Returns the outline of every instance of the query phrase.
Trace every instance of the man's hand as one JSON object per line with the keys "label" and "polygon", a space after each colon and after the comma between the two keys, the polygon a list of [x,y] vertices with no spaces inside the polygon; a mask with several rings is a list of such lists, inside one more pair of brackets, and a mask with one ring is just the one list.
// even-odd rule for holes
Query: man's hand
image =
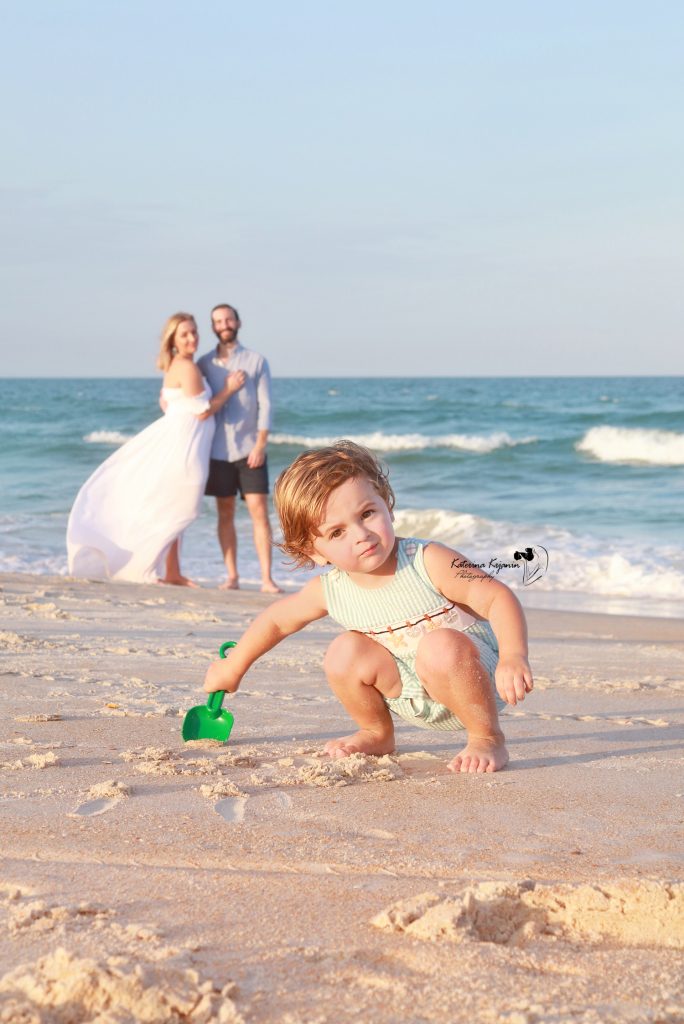
{"label": "man's hand", "polygon": [[533,678],[528,659],[521,655],[504,656],[499,659],[495,675],[497,691],[502,699],[510,705],[516,705],[518,701],[522,701],[527,693],[533,689]]}
{"label": "man's hand", "polygon": [[249,468],[258,468],[264,464],[266,457],[266,447],[257,443],[247,456],[247,464]]}
{"label": "man's hand", "polygon": [[205,678],[203,687],[206,692],[211,693],[220,690],[224,690],[230,693],[236,692],[239,687],[242,678],[233,671],[232,673],[227,659],[222,659],[212,662],[207,671]]}
{"label": "man's hand", "polygon": [[244,384],[246,380],[246,374],[241,369],[227,374],[225,385],[225,389],[228,394],[232,394],[239,390]]}

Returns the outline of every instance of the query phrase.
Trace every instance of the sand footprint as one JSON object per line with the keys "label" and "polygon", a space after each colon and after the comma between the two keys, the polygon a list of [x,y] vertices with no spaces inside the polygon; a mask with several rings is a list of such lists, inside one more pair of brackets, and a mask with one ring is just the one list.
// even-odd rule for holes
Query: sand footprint
{"label": "sand footprint", "polygon": [[249,802],[246,808],[246,816],[251,819],[260,820],[268,820],[273,816],[289,811],[292,805],[292,799],[288,794],[275,790],[249,798]]}
{"label": "sand footprint", "polygon": [[87,801],[77,807],[73,812],[69,813],[68,817],[87,817],[100,815],[111,809],[119,801],[102,799]]}
{"label": "sand footprint", "polygon": [[200,792],[206,799],[218,801],[214,804],[214,810],[228,822],[232,824],[237,824],[243,821],[248,796],[244,793],[233,783],[225,779],[221,779],[200,786]]}
{"label": "sand footprint", "polygon": [[219,801],[214,805],[214,810],[228,822],[232,824],[238,824],[245,820],[268,821],[273,817],[286,812],[290,810],[292,803],[291,796],[277,790],[251,797],[245,796],[229,797]]}
{"label": "sand footprint", "polygon": [[130,794],[130,788],[113,780],[107,780],[90,788],[83,803],[78,806],[74,811],[69,813],[68,817],[89,817],[101,815],[116,806],[122,799]]}
{"label": "sand footprint", "polygon": [[228,822],[232,824],[236,824],[240,823],[244,820],[245,808],[248,799],[245,795],[240,797],[231,797],[225,798],[217,802],[214,806],[214,810]]}

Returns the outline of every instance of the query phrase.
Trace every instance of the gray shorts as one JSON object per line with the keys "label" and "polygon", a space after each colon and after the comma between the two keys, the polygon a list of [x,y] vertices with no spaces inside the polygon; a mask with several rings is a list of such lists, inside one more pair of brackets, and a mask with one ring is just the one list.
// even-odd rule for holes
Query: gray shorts
{"label": "gray shorts", "polygon": [[206,495],[222,498],[236,496],[239,490],[242,499],[247,494],[269,494],[269,488],[267,462],[256,468],[252,468],[247,465],[247,457],[233,462],[222,460],[210,459],[209,473],[205,489]]}

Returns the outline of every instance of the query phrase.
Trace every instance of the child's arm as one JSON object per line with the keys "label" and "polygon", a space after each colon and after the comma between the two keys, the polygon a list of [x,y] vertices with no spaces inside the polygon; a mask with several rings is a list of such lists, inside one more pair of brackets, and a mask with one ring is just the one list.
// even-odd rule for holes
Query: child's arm
{"label": "child's arm", "polygon": [[[496,671],[496,687],[502,699],[513,706],[533,689],[533,678],[528,659],[527,630],[525,617],[519,601],[507,586],[471,564],[465,556],[440,544],[430,543],[424,550],[425,567],[435,586],[450,600],[470,608],[480,617],[489,620],[499,645],[499,660]],[[464,563],[460,569],[457,563]]]}
{"label": "child's arm", "polygon": [[286,637],[302,629],[309,623],[326,615],[327,611],[320,578],[315,578],[305,585],[301,591],[276,601],[261,613],[250,625],[226,659],[214,661],[205,675],[204,688],[207,692],[222,690],[233,692],[237,690],[244,675],[254,662]]}

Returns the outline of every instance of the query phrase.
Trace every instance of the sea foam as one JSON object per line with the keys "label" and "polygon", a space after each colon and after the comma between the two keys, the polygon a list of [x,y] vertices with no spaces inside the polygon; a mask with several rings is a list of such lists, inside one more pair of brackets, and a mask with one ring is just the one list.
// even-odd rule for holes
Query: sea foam
{"label": "sea foam", "polygon": [[613,463],[639,463],[662,466],[675,466],[684,465],[684,434],[664,430],[618,427],[599,426],[589,430],[575,446],[576,450],[592,456],[599,461]]}
{"label": "sea foam", "polygon": [[637,598],[646,602],[650,599],[684,602],[684,550],[670,546],[642,545],[636,549],[632,543],[607,541],[597,537],[532,523],[510,523],[442,509],[401,510],[395,514],[395,529],[398,535],[434,539],[458,550],[475,563],[488,565],[491,559],[517,568],[500,570],[498,579],[515,589],[522,587],[522,560],[515,560],[515,553],[528,547],[543,546],[548,553],[549,562],[546,574],[533,582],[527,589],[530,593],[559,591],[606,597]]}
{"label": "sea foam", "polygon": [[[401,434],[387,434],[379,431],[374,433],[358,435],[348,434],[346,438],[376,451],[413,451],[434,448],[447,448],[481,454],[488,454],[496,449],[534,443],[539,439],[533,436],[515,439],[505,432],[498,432],[486,435],[451,434],[447,435]],[[278,444],[309,448],[328,446],[339,440],[340,436],[313,436],[290,434],[273,434],[269,440],[274,444]]]}
{"label": "sea foam", "polygon": [[118,431],[102,430],[94,431],[84,436],[83,440],[87,443],[114,445],[120,445],[129,440],[131,435],[125,435]]}

